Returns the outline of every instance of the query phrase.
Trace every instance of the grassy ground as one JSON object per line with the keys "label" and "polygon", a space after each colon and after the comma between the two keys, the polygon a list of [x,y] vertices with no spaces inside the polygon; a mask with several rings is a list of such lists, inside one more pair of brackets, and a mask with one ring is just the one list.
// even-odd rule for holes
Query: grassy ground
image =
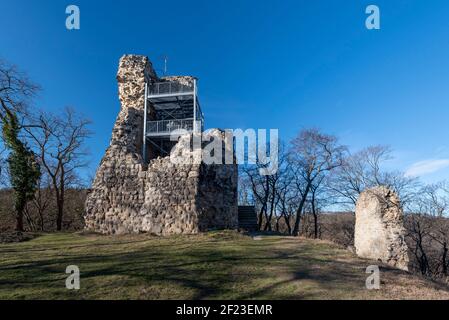
{"label": "grassy ground", "polygon": [[[373,291],[365,289],[366,267],[374,263],[356,258],[349,252],[329,243],[317,241],[276,236],[265,236],[258,240],[232,232],[214,232],[192,236],[179,236],[159,238],[146,235],[110,237],[94,235],[70,234],[49,234],[40,236],[28,242],[0,245],[0,299],[386,299],[416,298],[421,299],[449,299],[449,292],[446,288],[400,271],[381,268],[381,290]],[[68,265],[78,265],[81,271],[81,291],[70,291],[65,288],[65,270]]]}

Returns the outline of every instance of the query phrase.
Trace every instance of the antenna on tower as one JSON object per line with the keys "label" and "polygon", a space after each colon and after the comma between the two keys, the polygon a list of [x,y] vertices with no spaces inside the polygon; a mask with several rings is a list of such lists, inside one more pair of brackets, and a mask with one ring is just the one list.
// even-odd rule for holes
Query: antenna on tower
{"label": "antenna on tower", "polygon": [[164,74],[166,77],[167,73],[167,68],[168,56],[164,55]]}
{"label": "antenna on tower", "polygon": [[[168,70],[168,56],[164,54],[165,55],[160,55],[157,57],[157,61],[158,61],[163,58],[164,64],[163,68],[155,68],[154,70],[158,72],[158,73],[162,73],[164,77],[167,76]],[[158,64],[159,66],[159,61]]]}

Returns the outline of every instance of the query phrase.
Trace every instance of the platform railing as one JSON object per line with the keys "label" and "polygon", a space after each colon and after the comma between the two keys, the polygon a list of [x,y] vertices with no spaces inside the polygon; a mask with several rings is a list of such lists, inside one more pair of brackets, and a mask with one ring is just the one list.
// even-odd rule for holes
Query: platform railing
{"label": "platform railing", "polygon": [[192,132],[194,127],[194,119],[178,119],[176,120],[171,120],[149,121],[147,123],[147,127],[146,132],[147,136],[165,134],[169,134],[174,131],[182,129],[187,131]]}
{"label": "platform railing", "polygon": [[194,85],[187,85],[176,82],[166,81],[168,82],[161,82],[149,84],[148,89],[148,95],[151,96],[163,95],[189,93],[193,93],[194,91]]}

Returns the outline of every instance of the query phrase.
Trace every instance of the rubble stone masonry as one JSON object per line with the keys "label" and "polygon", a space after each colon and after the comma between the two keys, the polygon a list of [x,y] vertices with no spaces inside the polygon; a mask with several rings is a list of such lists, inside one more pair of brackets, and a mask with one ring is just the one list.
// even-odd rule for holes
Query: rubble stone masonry
{"label": "rubble stone masonry", "polygon": [[[207,165],[201,161],[182,164],[174,164],[169,157],[151,159],[147,165],[143,161],[142,152],[145,81],[152,82],[160,82],[147,57],[134,55],[125,55],[120,60],[117,78],[121,108],[113,129],[111,141],[97,171],[91,190],[86,200],[85,219],[86,229],[106,234],[118,234],[147,232],[158,235],[183,234],[190,234],[213,229],[238,228],[237,190],[238,172],[236,164],[217,164]],[[156,112],[150,104],[148,115],[150,121]],[[209,134],[219,137],[223,132],[213,129]],[[178,77],[171,77],[168,81],[177,81]],[[190,137],[181,137],[182,140]]]}
{"label": "rubble stone masonry", "polygon": [[395,192],[386,187],[382,186],[366,190],[359,196],[356,207],[355,239],[356,254],[361,257],[380,261],[400,269],[407,270],[409,261],[408,248],[405,239],[405,230],[403,224],[403,212],[399,197]]}

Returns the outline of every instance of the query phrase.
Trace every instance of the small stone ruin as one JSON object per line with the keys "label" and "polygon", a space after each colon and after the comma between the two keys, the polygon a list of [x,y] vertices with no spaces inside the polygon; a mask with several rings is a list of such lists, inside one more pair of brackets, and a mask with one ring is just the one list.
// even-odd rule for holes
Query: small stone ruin
{"label": "small stone ruin", "polygon": [[[186,82],[191,82],[192,77],[173,77],[159,78],[147,57],[135,55],[126,55],[121,58],[117,75],[119,96],[121,108],[114,126],[110,143],[97,171],[91,190],[86,200],[85,217],[85,229],[106,234],[116,234],[148,232],[157,235],[190,234],[213,229],[233,229],[238,227],[237,185],[238,175],[237,164],[206,164],[201,161],[188,161],[173,164],[169,156],[161,156],[156,148],[149,146],[148,150],[144,149],[144,135],[143,124],[145,120],[158,120],[157,110],[150,105],[145,108],[146,85],[161,82],[181,86]],[[182,141],[192,137],[188,135],[206,135],[201,132],[193,132],[181,137],[178,143],[174,142],[173,149],[180,154],[184,154]],[[223,133],[219,129],[207,132],[208,137],[222,138]],[[200,152],[194,158],[201,158]],[[145,118],[144,110],[148,110]]]}
{"label": "small stone ruin", "polygon": [[398,194],[386,187],[381,186],[366,190],[359,196],[356,207],[355,242],[356,254],[360,257],[376,260],[390,265],[399,269],[408,271],[409,258],[407,245],[405,241],[405,230],[403,224],[403,212]]}

